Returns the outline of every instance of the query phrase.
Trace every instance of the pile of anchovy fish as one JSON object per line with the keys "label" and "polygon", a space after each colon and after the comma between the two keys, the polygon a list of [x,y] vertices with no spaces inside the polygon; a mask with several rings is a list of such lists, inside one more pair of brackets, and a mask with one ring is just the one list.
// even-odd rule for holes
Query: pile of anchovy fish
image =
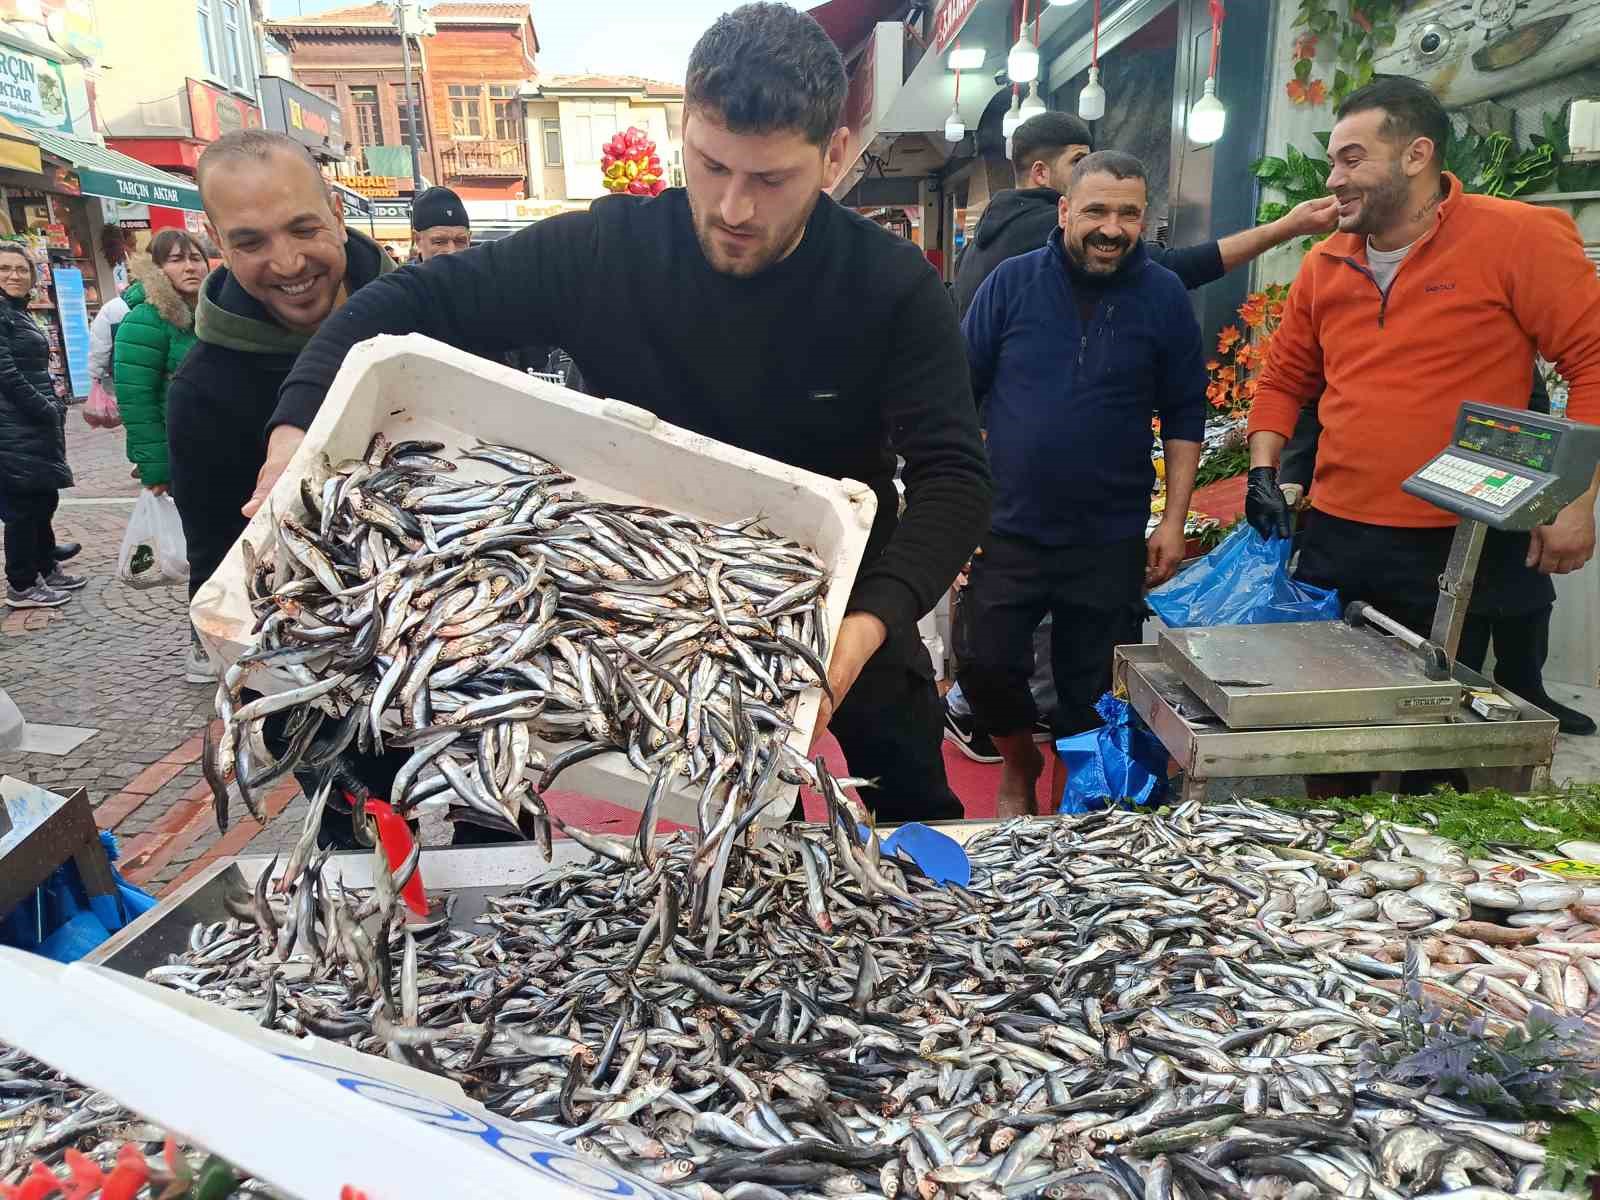
{"label": "pile of anchovy fish", "polygon": [[39,1200],[58,1195],[68,1200],[115,1197],[119,1200],[217,1200],[246,1196],[277,1197],[282,1195],[259,1181],[248,1179],[221,1160],[193,1147],[176,1145],[165,1131],[123,1108],[114,1098],[83,1086],[19,1050],[0,1045],[0,1195]]}
{"label": "pile of anchovy fish", "polygon": [[[194,929],[189,952],[148,977],[256,1016],[264,1026],[329,1038],[445,1075],[499,1114],[551,1129],[583,1151],[698,1200],[754,1200],[845,1195],[1122,1200],[1433,1196],[1546,1199],[1540,1126],[1491,1118],[1479,1109],[1362,1071],[1369,1049],[1397,1043],[1407,986],[1507,1030],[1542,1002],[1543,961],[1589,963],[1554,945],[1491,946],[1471,935],[1478,922],[1426,891],[1432,921],[1398,927],[1368,893],[1380,876],[1451,871],[1427,836],[1373,831],[1387,857],[1361,866],[1326,852],[1325,822],[1245,802],[1006,823],[970,841],[971,885],[939,886],[881,848],[823,769],[828,826],[788,826],[738,850],[709,911],[695,905],[701,846],[693,833],[671,835],[646,862],[632,839],[596,838],[588,865],[558,865],[519,890],[493,898],[479,922],[457,928],[446,908],[408,926],[398,897],[417,856],[391,874],[379,856],[371,892],[346,890],[305,838],[284,870],[263,872],[253,894],[229,897],[230,919]],[[1480,988],[1454,964],[1470,959],[1487,968],[1498,987]]]}
{"label": "pile of anchovy fish", "polygon": [[[438,456],[441,443],[389,442],[379,433],[363,459],[329,466],[320,487],[301,483],[302,516],[280,516],[269,552],[243,546],[257,644],[226,671],[216,697],[224,732],[208,742],[203,762],[221,828],[227,828],[231,785],[258,822],[264,820],[257,793],[293,768],[323,770],[351,745],[369,755],[400,747],[412,751],[387,800],[409,815],[431,802],[451,818],[536,838],[549,854],[552,823],[541,796],[568,766],[607,751],[621,751],[643,775],[654,779],[646,812],[651,829],[660,795],[677,781],[702,785],[708,804],[720,789],[753,783],[771,756],[777,777],[791,783],[812,778],[805,760],[787,749],[790,704],[807,687],[827,688],[826,569],[814,553],[749,521],[722,526],[646,506],[603,503],[562,488],[574,479],[546,460],[514,447],[478,444],[453,461]],[[241,690],[262,671],[276,678],[282,690],[246,701]],[[488,482],[452,477],[463,463],[504,475]],[[548,758],[540,745],[566,745]]]}

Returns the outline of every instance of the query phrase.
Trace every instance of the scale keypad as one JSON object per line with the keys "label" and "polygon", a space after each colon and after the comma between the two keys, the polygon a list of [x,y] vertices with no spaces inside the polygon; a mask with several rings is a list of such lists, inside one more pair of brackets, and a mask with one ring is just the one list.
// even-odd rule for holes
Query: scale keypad
{"label": "scale keypad", "polygon": [[1533,485],[1533,480],[1506,469],[1489,467],[1465,458],[1445,454],[1418,472],[1417,478],[1499,507],[1505,507]]}

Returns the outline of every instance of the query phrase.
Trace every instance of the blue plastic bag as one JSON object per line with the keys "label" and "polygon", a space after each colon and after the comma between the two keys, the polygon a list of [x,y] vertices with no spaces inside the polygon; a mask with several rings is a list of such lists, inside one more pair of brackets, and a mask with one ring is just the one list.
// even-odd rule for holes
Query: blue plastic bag
{"label": "blue plastic bag", "polygon": [[1165,585],[1148,594],[1148,605],[1171,628],[1181,627],[1336,620],[1343,610],[1336,592],[1293,580],[1287,571],[1293,543],[1285,538],[1262,539],[1249,525],[1242,525],[1216,548]]}
{"label": "blue plastic bag", "polygon": [[1105,693],[1095,706],[1105,724],[1097,729],[1057,740],[1056,748],[1069,775],[1058,809],[1060,813],[1083,813],[1104,808],[1109,803],[1128,801],[1138,805],[1160,806],[1168,795],[1167,751],[1126,702]]}
{"label": "blue plastic bag", "polygon": [[[59,868],[28,898],[8,914],[0,914],[0,944],[30,951],[61,962],[74,962],[84,957],[128,923],[157,905],[157,899],[126,881],[113,866],[111,872],[117,889],[114,895],[88,897],[74,863],[70,861]],[[114,862],[118,855],[115,838],[109,831],[99,832],[109,860]]]}

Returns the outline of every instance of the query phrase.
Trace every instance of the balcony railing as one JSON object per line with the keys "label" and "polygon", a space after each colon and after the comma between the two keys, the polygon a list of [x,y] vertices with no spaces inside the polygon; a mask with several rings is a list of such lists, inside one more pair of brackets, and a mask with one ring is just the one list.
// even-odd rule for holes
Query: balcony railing
{"label": "balcony railing", "polygon": [[520,177],[526,175],[525,145],[519,141],[485,141],[455,142],[442,150],[442,167],[447,176],[460,177]]}

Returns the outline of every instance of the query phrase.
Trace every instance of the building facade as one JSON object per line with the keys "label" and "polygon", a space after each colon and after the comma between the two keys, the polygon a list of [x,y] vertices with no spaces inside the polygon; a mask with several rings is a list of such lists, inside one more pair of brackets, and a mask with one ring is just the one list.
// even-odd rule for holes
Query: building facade
{"label": "building facade", "polygon": [[409,90],[401,37],[392,6],[375,4],[267,23],[268,34],[286,51],[293,82],[338,108],[348,149],[336,174],[379,199],[404,199],[414,193],[409,136],[414,121],[424,184],[441,183],[457,190],[464,198],[510,200],[527,196],[528,162],[522,117],[522,87],[536,76],[537,37],[527,4],[438,3],[427,9],[421,30],[408,28],[411,62]]}
{"label": "building facade", "polygon": [[100,3],[96,16],[103,47],[94,85],[101,129],[110,147],[150,165],[191,179],[204,146],[236,128],[260,127],[261,38],[249,0],[188,0],[184,2],[148,5]]}
{"label": "building facade", "polygon": [[523,87],[537,77],[537,37],[527,4],[440,3],[427,10],[437,32],[427,43],[429,120],[437,132],[434,147],[437,178],[468,200],[520,200],[529,197],[529,159],[523,123]]}
{"label": "building facade", "polygon": [[657,147],[669,186],[682,185],[683,86],[629,76],[584,76],[549,76],[525,90],[530,199],[586,203],[604,194],[601,163],[603,148],[614,135],[635,126],[649,135]]}

